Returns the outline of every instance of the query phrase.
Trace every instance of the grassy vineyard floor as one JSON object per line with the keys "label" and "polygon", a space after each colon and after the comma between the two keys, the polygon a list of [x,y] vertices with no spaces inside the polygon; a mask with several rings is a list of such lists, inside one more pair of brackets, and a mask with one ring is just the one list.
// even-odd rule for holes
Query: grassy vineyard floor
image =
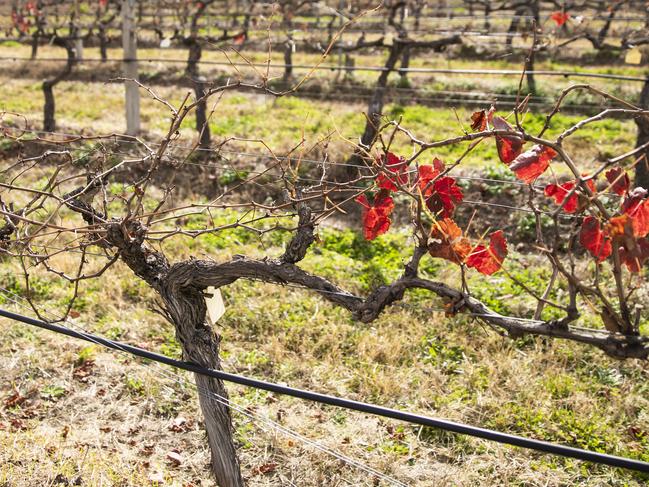
{"label": "grassy vineyard floor", "polygon": [[[227,312],[219,324],[226,370],[307,388],[595,450],[649,460],[649,369],[645,363],[615,361],[583,346],[557,341],[504,338],[465,317],[445,318],[439,301],[416,293],[370,326],[352,322],[347,314],[300,290],[241,281],[224,289]],[[154,366],[4,320],[0,354],[5,358],[5,374],[0,386],[0,483],[22,486],[65,480],[83,485],[212,485],[208,477],[208,455],[189,375],[179,373],[163,378]],[[399,423],[229,385],[232,400],[247,411],[276,420],[281,424],[412,485],[641,485],[645,478],[620,470],[589,465]],[[378,485],[367,475],[280,433],[266,430],[235,412],[235,428],[245,474],[251,485]],[[76,323],[99,333],[178,357],[180,351],[168,324],[147,309],[155,296],[119,266],[101,281],[87,285],[75,310],[81,314]],[[359,292],[399,272],[406,236],[397,234],[368,245],[355,232],[323,229],[320,243],[304,264]],[[223,259],[232,253],[260,254],[258,243],[249,232],[234,230],[189,245],[179,244],[174,252]],[[50,276],[41,276],[34,289],[38,305],[55,313],[69,292]],[[25,293],[10,263],[3,263],[0,280],[11,292]],[[453,269],[428,263],[423,267],[430,275],[452,277]],[[282,238],[265,241],[267,253],[279,255]],[[511,306],[525,307],[525,300],[512,289]],[[495,278],[485,288],[500,282]]]}
{"label": "grassy vineyard floor", "polygon": [[[227,312],[219,323],[225,370],[305,388],[585,448],[649,461],[649,364],[632,361],[619,362],[585,346],[539,338],[507,339],[467,316],[445,317],[441,302],[416,291],[370,326],[352,321],[349,315],[301,289],[240,281],[224,289]],[[68,485],[141,485],[210,486],[207,446],[191,376],[173,371],[162,373],[156,366],[1,319],[0,352],[3,362],[0,384],[0,486]],[[641,486],[649,477],[540,454],[247,389],[228,385],[233,402],[245,412],[267,418],[411,485]],[[277,100],[246,94],[227,94],[218,103],[210,126],[218,142],[230,136],[262,138],[279,155],[304,140],[309,148],[331,137],[327,150],[330,160],[342,160],[362,130],[364,101],[330,102],[293,97]],[[244,474],[251,486],[382,486],[363,472],[234,411],[234,421]],[[75,309],[75,323],[95,332],[176,357],[181,353],[170,325],[150,310],[156,296],[119,264],[99,281],[85,283]],[[362,294],[400,273],[410,245],[404,232],[385,235],[369,244],[348,224],[320,229],[320,239],[302,265]],[[65,81],[56,87],[57,118],[61,131],[120,132],[123,125],[123,88],[117,84]],[[279,256],[287,235],[273,232],[259,240],[254,234],[238,228],[200,239],[165,242],[165,251],[177,259],[192,257],[223,260],[234,254]],[[637,129],[632,121],[607,120],[586,126],[565,144],[568,151],[579,155],[580,169],[633,148]],[[462,133],[472,110],[390,104],[385,110],[422,139],[435,140]],[[0,108],[25,114],[31,127],[41,127],[41,77],[4,79]],[[491,278],[471,279],[471,289],[497,311],[528,315],[533,304],[519,289],[497,274]],[[36,305],[58,315],[71,292],[60,280],[32,269]],[[498,160],[493,143],[486,143],[463,162],[464,171],[502,180],[513,176]],[[512,250],[512,273],[539,291],[548,277],[537,265],[537,256]],[[161,105],[143,96],[142,115],[147,137],[156,138],[167,128],[170,113]],[[0,260],[0,287],[20,296],[26,293],[17,262]],[[429,276],[451,282],[458,279],[457,269],[426,259],[422,268]],[[546,136],[555,136],[581,118],[559,113]],[[187,90],[167,85],[153,87],[160,96],[177,104]],[[498,214],[508,232],[530,232],[529,222]],[[533,112],[524,119],[527,129],[538,132],[545,117]],[[264,151],[258,143],[238,141],[228,147],[248,151]],[[429,153],[451,160],[461,154],[462,147]],[[465,88],[488,89],[493,80],[467,81]],[[499,67],[494,63],[452,62],[454,67]],[[188,143],[194,135],[193,120],[183,127],[183,139]],[[408,155],[412,148],[398,137],[395,150]],[[485,195],[513,196],[499,188],[484,188]],[[29,313],[0,296],[3,307]],[[609,68],[617,72],[637,75],[639,71],[626,67]],[[582,324],[592,326],[594,321],[586,306]],[[13,143],[3,140],[0,149],[8,155]],[[568,80],[552,85],[552,93],[569,85]],[[65,267],[74,263],[61,255],[57,263]],[[649,301],[647,286],[636,292]],[[649,322],[644,322],[641,331],[649,334]],[[499,89],[518,83],[508,79]],[[233,163],[249,163],[233,155]],[[435,78],[444,87],[448,78]],[[306,157],[323,155],[304,151]]]}
{"label": "grassy vineyard floor", "polygon": [[[348,103],[292,98],[273,99],[257,95],[239,93],[226,95],[217,102],[210,126],[215,138],[214,146],[227,138],[235,137],[261,139],[276,153],[281,154],[297,146],[303,136],[305,148],[316,146],[327,138],[332,138],[327,147],[331,160],[341,161],[348,156],[352,144],[363,130],[365,105],[361,103]],[[57,118],[59,130],[76,132],[82,129],[91,133],[108,133],[119,132],[124,123],[123,89],[120,85],[92,83],[66,82],[57,87]],[[587,169],[591,161],[600,161],[614,154],[620,154],[632,148],[635,142],[636,130],[634,121],[607,119],[595,124],[587,125],[566,141],[565,146],[570,153],[579,153]],[[389,104],[384,113],[391,119],[401,119],[404,126],[420,139],[430,141],[438,140],[462,134],[468,127],[471,109],[432,108],[420,106]],[[3,86],[4,97],[0,107],[5,110],[20,113],[28,117],[29,127],[41,129],[42,105],[40,84],[24,80],[7,80]],[[142,124],[151,136],[160,136],[168,129],[169,109],[147,97],[142,97]],[[483,169],[487,166],[500,166],[494,144],[484,144],[481,148],[468,156],[461,165],[470,169]],[[580,116],[559,114],[553,120],[551,128],[545,135],[550,139],[581,120]],[[186,92],[180,88],[156,87],[157,94],[178,106]],[[228,149],[269,153],[259,142],[234,141],[227,144]],[[449,159],[461,156],[467,144],[438,148],[433,155]],[[525,117],[524,126],[532,133],[539,131],[545,119],[543,113],[532,113]],[[397,137],[393,148],[408,155],[413,150],[404,137]],[[194,120],[190,118],[184,124],[183,134],[186,141],[194,137]],[[318,152],[304,155],[317,158]],[[238,160],[234,154],[230,159]]]}

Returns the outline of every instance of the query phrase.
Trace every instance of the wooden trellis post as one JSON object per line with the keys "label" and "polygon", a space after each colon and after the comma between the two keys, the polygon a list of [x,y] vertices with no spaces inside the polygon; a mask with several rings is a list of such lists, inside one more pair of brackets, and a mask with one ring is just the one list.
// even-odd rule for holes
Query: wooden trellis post
{"label": "wooden trellis post", "polygon": [[[137,45],[137,40],[135,20],[135,0],[123,0],[122,5],[122,30],[123,52],[124,77],[133,80],[138,80]],[[140,103],[139,88],[136,82],[130,81],[125,81],[125,90],[127,133],[129,135],[135,135],[139,133],[140,129]]]}

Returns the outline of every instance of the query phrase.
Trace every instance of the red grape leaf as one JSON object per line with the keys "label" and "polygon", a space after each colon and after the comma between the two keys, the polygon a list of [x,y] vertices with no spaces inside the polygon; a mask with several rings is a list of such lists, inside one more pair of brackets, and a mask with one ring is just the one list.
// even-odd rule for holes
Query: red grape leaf
{"label": "red grape leaf", "polygon": [[393,199],[389,196],[383,194],[383,192],[379,192],[376,196],[373,204],[370,204],[367,198],[364,194],[357,197],[355,200],[363,206],[362,216],[363,220],[364,236],[367,240],[373,240],[379,235],[387,232],[391,223],[389,216],[394,207]]}
{"label": "red grape leaf", "polygon": [[[496,136],[496,143],[499,157],[503,163],[510,164],[521,152],[524,141],[519,137],[506,135],[508,136]],[[493,125],[495,130],[504,130],[513,131],[513,128],[501,117],[493,117]]]}
{"label": "red grape leaf", "polygon": [[611,189],[618,195],[622,196],[628,192],[630,185],[630,180],[628,174],[619,167],[614,167],[605,173],[605,176],[611,185]]}
{"label": "red grape leaf", "polygon": [[466,261],[466,266],[475,268],[481,273],[487,275],[491,275],[500,269],[504,260],[507,255],[507,242],[501,229],[491,234],[489,247],[487,248],[483,245],[479,245],[474,248]]}
{"label": "red grape leaf", "polygon": [[426,199],[432,193],[433,189],[431,182],[434,181],[445,168],[444,164],[440,159],[436,158],[433,161],[433,165],[423,165],[418,167],[418,177],[417,184],[422,194]]}
{"label": "red grape leaf", "polygon": [[378,188],[390,191],[397,191],[398,187],[397,184],[408,184],[408,176],[406,172],[407,166],[406,162],[403,157],[399,157],[391,152],[389,152],[384,156],[382,161],[376,161],[380,164],[382,162],[385,164],[385,168],[390,172],[394,174],[394,177],[387,175],[383,172],[378,175],[377,180]]}
{"label": "red grape leaf", "polygon": [[443,220],[434,222],[431,231],[430,237],[428,243],[428,249],[431,256],[445,259],[458,264],[463,262],[471,251],[471,245],[468,239],[462,235],[462,231],[452,219],[448,218],[444,218]]}
{"label": "red grape leaf", "polygon": [[439,214],[444,218],[449,218],[453,215],[456,205],[462,202],[463,198],[463,194],[455,179],[451,177],[443,177],[433,182],[432,191],[426,199],[427,206],[434,214]]}
{"label": "red grape leaf", "polygon": [[[544,192],[545,195],[554,199],[555,203],[559,205],[563,205],[563,210],[567,213],[574,213],[582,209],[587,201],[581,193],[579,189],[569,196],[568,195],[578,183],[574,180],[559,184],[549,184],[545,187]],[[596,189],[593,179],[587,179],[586,184],[594,193]]]}
{"label": "red grape leaf", "polygon": [[632,237],[633,235],[633,231],[631,225],[631,220],[628,215],[623,215],[619,216],[610,218],[605,228],[605,232],[612,238],[621,237],[626,235]]}
{"label": "red grape leaf", "polygon": [[529,184],[545,172],[548,167],[550,162],[557,154],[552,148],[539,145],[535,145],[529,150],[517,156],[510,165],[510,169],[514,172],[517,178]]}
{"label": "red grape leaf", "polygon": [[554,11],[550,16],[550,17],[556,24],[559,27],[565,24],[570,17],[569,13],[558,11]]}
{"label": "red grape leaf", "polygon": [[649,198],[647,198],[647,191],[643,188],[639,187],[629,192],[622,204],[621,208],[624,214],[628,215],[631,218],[632,222],[633,233],[635,237],[645,237],[649,232]]}
{"label": "red grape leaf", "polygon": [[619,253],[621,261],[626,265],[628,270],[635,273],[640,272],[646,260],[649,259],[649,241],[645,238],[636,241],[633,246],[629,245],[626,245],[619,248]]}
{"label": "red grape leaf", "polygon": [[611,254],[612,250],[611,240],[607,234],[601,230],[600,222],[595,217],[587,216],[583,221],[580,232],[580,243],[585,248],[600,262],[604,260]]}
{"label": "red grape leaf", "polygon": [[485,131],[488,127],[488,123],[492,121],[495,109],[492,105],[489,111],[483,109],[475,112],[471,116],[471,128],[475,131]]}
{"label": "red grape leaf", "polygon": [[563,210],[567,213],[574,213],[577,211],[579,204],[579,200],[577,192],[568,197],[568,193],[575,187],[576,183],[573,180],[559,185],[553,184],[547,185],[544,190],[544,194],[548,197],[552,197],[558,205],[563,204]]}
{"label": "red grape leaf", "polygon": [[478,111],[474,112],[471,116],[471,128],[475,131],[482,131],[486,130],[487,126],[487,117],[485,109]]}

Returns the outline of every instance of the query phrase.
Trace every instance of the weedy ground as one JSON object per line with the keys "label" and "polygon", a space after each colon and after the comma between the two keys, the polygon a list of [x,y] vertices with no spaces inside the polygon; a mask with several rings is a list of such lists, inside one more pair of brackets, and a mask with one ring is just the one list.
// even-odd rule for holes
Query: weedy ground
{"label": "weedy ground", "polygon": [[[565,444],[649,461],[649,369],[646,363],[613,360],[586,346],[540,338],[508,339],[468,316],[445,316],[442,302],[423,293],[412,293],[370,325],[353,322],[348,314],[301,289],[241,281],[223,289],[227,312],[216,326],[223,336],[222,353],[226,370],[277,382]],[[209,458],[191,376],[2,319],[0,341],[3,372],[0,387],[0,486],[52,485],[214,485],[209,475]],[[228,386],[242,467],[250,486],[388,485],[366,473],[269,426],[260,418],[268,418],[295,432],[411,485],[556,485],[645,485],[647,478],[629,472],[541,454],[235,386]],[[280,153],[298,142],[301,132],[312,145],[329,132],[343,134],[335,140],[339,157],[350,151],[343,139],[356,140],[363,124],[363,103],[335,103],[292,98],[273,101],[246,94],[227,95],[219,102],[211,125],[218,136],[255,134]],[[170,325],[151,309],[156,296],[124,266],[116,265],[102,279],[85,284],[74,308],[73,326],[180,358],[180,349]],[[325,276],[359,294],[399,275],[412,244],[403,230],[365,243],[359,228],[321,227],[318,241],[302,265]],[[123,119],[121,86],[70,82],[57,86],[57,113],[61,129],[119,132]],[[273,232],[262,237],[238,228],[201,239],[169,241],[164,248],[174,259],[193,257],[223,260],[235,254],[280,256],[287,234]],[[571,147],[585,165],[633,147],[635,124],[612,120],[583,128]],[[459,133],[471,110],[436,109],[392,104],[386,110],[390,117],[403,116],[403,123],[423,139],[433,139]],[[522,290],[499,275],[471,279],[473,291],[499,312],[528,313],[533,305]],[[42,105],[38,80],[11,80],[3,83],[3,108],[27,114],[37,127]],[[56,316],[70,297],[70,289],[53,276],[32,268],[32,298],[38,307]],[[0,263],[1,306],[29,314],[29,310],[11,301],[27,294],[18,263],[7,258]],[[530,286],[541,288],[548,278],[538,257],[513,250],[511,272]],[[506,178],[491,143],[487,143],[468,162],[468,170],[500,179]],[[169,113],[153,101],[143,101],[143,121],[150,134],[159,135],[168,124]],[[430,277],[451,282],[458,280],[457,268],[425,259],[422,270]],[[550,136],[579,120],[577,116],[559,114]],[[175,103],[185,91],[161,85],[155,91]],[[530,221],[510,219],[510,232],[530,233]],[[532,113],[526,120],[533,128],[540,128],[544,116]],[[60,256],[59,265],[71,268],[77,255]],[[584,306],[584,324],[593,326],[592,311]],[[238,215],[224,211],[219,217],[226,223]],[[454,149],[436,154],[447,159],[459,154]],[[408,151],[404,140],[397,140],[399,150]],[[188,123],[183,135],[191,136],[192,124]]]}
{"label": "weedy ground", "polygon": [[[322,156],[324,144],[331,161],[342,162],[348,157],[364,128],[366,105],[363,101],[325,101],[295,97],[277,98],[246,93],[227,93],[213,102],[210,126],[216,145],[228,138],[248,139],[229,141],[224,154],[229,160],[246,159],[226,151],[262,152],[268,155],[269,151],[257,140],[262,140],[278,154],[300,147],[295,153],[307,158]],[[73,131],[83,126],[88,134],[120,132],[124,130],[124,98],[122,85],[68,81],[60,84],[56,90],[56,114],[59,132]],[[586,125],[565,141],[565,148],[578,159],[582,168],[587,171],[593,163],[621,153],[634,146],[637,128],[632,120],[605,119],[597,124]],[[389,103],[384,110],[387,117],[398,121],[420,140],[431,141],[461,135],[470,128],[470,114],[478,107],[457,109],[425,107],[418,105]],[[2,109],[24,115],[30,128],[38,130],[42,127],[42,95],[40,82],[27,79],[10,79],[3,84]],[[159,136],[165,133],[169,126],[171,114],[168,108],[143,94],[141,111],[143,128],[152,135]],[[485,143],[463,160],[462,167],[482,170],[498,161],[494,143]],[[558,113],[544,137],[553,138],[582,119],[579,115]],[[156,94],[178,107],[187,93],[185,89],[166,86],[154,87]],[[538,134],[545,121],[545,114],[535,110],[524,117],[523,125],[531,134]],[[438,148],[432,154],[450,161],[462,155],[469,144],[457,144]],[[391,149],[409,156],[414,149],[405,136],[397,136]],[[195,135],[195,121],[191,115],[184,122],[182,132],[186,139]],[[500,109],[498,113],[508,115],[509,109]],[[25,124],[20,118],[15,123]]]}
{"label": "weedy ground", "polygon": [[[445,317],[441,301],[421,293],[413,293],[369,326],[352,321],[348,314],[301,289],[241,281],[223,289],[227,312],[218,324],[225,370],[291,385],[593,450],[649,460],[649,370],[644,362],[613,360],[585,346],[539,338],[508,339],[466,316]],[[7,485],[211,485],[208,472],[208,455],[191,376],[3,319],[0,349],[5,366],[0,389],[0,481]],[[243,470],[250,485],[386,485],[369,475],[268,426],[259,418],[269,418],[290,429],[411,485],[642,485],[648,478],[620,470],[546,455],[271,394],[229,385],[230,396],[237,409],[233,417]],[[149,309],[156,296],[120,265],[103,278],[84,287],[72,325],[179,358],[181,353],[170,326]],[[360,293],[397,275],[410,246],[405,233],[398,232],[368,244],[353,230],[321,229],[320,240],[303,264]],[[278,256],[287,235],[270,234],[262,242],[245,230],[230,230],[200,241],[179,242],[166,250],[179,257],[187,255],[221,260],[235,253]],[[532,304],[517,287],[504,288],[505,278],[497,275],[491,279],[473,278],[470,283],[475,293],[501,311],[526,312]],[[56,315],[70,294],[56,278],[35,271],[32,293],[38,307]],[[3,307],[28,312],[10,300],[26,293],[16,262],[4,261],[0,273]],[[540,287],[546,277],[534,257],[513,255],[529,267],[509,271]],[[457,270],[426,259],[424,273],[451,282],[457,279]],[[67,256],[59,264],[73,267],[74,256]]]}
{"label": "weedy ground", "polygon": [[[357,72],[353,81],[344,81],[335,73],[317,70],[296,96],[278,99],[251,93],[227,93],[212,100],[210,126],[216,137],[234,137],[263,139],[276,151],[289,150],[303,135],[311,144],[328,135],[333,135],[334,141],[329,146],[330,155],[342,157],[350,152],[350,142],[355,143],[364,125],[368,99],[377,76],[376,72]],[[499,96],[511,97],[517,94],[520,76],[477,76],[442,74],[412,74],[406,86],[396,73],[389,78],[392,89],[406,89],[392,98],[385,111],[389,118],[400,120],[421,140],[439,139],[467,130],[470,112],[478,108],[488,108],[489,101],[478,105],[470,101],[474,92],[495,93],[493,101],[500,113],[509,114],[510,105],[498,105]],[[122,85],[113,81],[120,76],[119,63],[91,63],[77,65],[69,78],[55,87],[57,123],[60,131],[74,127],[92,127],[93,132],[122,131],[124,124],[124,99]],[[41,129],[43,107],[42,80],[59,72],[63,65],[41,60],[62,57],[62,49],[44,45],[39,52],[39,62],[8,62],[0,109],[17,112],[28,117],[30,128]],[[607,119],[600,124],[587,125],[567,141],[567,148],[579,153],[585,162],[610,156],[622,145],[633,144],[636,129],[633,122]],[[545,99],[544,108],[531,103],[532,113],[525,118],[524,125],[531,133],[539,132],[545,115],[561,91],[574,84],[591,81],[593,86],[630,101],[637,101],[642,83],[611,80],[568,79],[538,77],[539,95]],[[241,58],[231,52],[227,57],[220,51],[205,51],[204,60],[227,63],[229,59],[245,66],[202,65],[202,76],[218,85],[236,80],[240,76],[258,83],[263,75],[273,84],[280,81],[283,71],[279,68],[246,67],[247,60],[263,62],[267,54],[244,51]],[[177,84],[188,83],[183,62],[171,65],[155,61],[140,63],[140,75],[160,97],[178,106],[191,89]],[[516,69],[522,67],[522,59],[478,60],[449,59],[438,55],[413,56],[412,67],[467,69]],[[169,127],[169,109],[142,91],[142,127],[150,133],[161,134]],[[589,72],[642,76],[642,68],[629,65],[597,65],[588,67]],[[186,51],[181,49],[142,49],[139,53],[142,59],[186,59]],[[547,136],[556,135],[584,117],[569,112],[557,114]],[[584,109],[585,103],[603,107],[601,97],[576,90],[564,102]],[[447,103],[430,101],[423,107],[425,98],[449,91],[459,91],[465,94],[457,96],[457,115]],[[29,57],[29,46],[0,44],[0,56]],[[546,60],[537,64],[539,70],[574,70],[574,64],[558,61]],[[466,165],[496,160],[495,150],[481,149],[479,156],[467,158]],[[294,61],[296,65],[311,66],[319,60],[317,55],[297,53]],[[439,156],[459,156],[467,146],[457,146],[451,149],[440,148]],[[380,64],[381,55],[367,55],[359,58],[358,65]],[[196,123],[190,117],[183,126],[186,133],[192,133]],[[411,150],[406,141],[397,139],[395,147],[400,150]],[[121,50],[111,49],[108,56],[115,61],[121,59]],[[413,100],[409,87],[417,88],[424,100]],[[296,69],[294,83],[309,70]],[[86,58],[96,58],[95,48],[85,50]],[[239,148],[250,149],[256,144],[239,142]]]}

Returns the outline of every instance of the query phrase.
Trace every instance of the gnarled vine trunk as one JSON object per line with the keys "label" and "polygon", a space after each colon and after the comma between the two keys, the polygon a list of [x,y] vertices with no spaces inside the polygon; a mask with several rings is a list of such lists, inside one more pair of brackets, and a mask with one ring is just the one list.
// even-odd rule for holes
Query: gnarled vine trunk
{"label": "gnarled vine trunk", "polygon": [[42,88],[44,96],[44,107],[43,130],[51,132],[56,130],[55,111],[55,101],[53,89],[56,85],[70,74],[76,61],[74,48],[72,39],[56,37],[54,40],[54,44],[64,47],[67,54],[67,61],[64,70],[51,79],[45,80],[42,84]]}
{"label": "gnarled vine trunk", "polygon": [[[137,222],[125,227],[119,224],[109,225],[106,238],[109,243],[119,249],[121,258],[135,274],[157,291],[163,300],[165,313],[176,329],[176,336],[182,347],[184,360],[206,367],[220,370],[219,346],[220,338],[212,328],[205,323],[206,311],[205,299],[200,287],[192,285],[193,269],[193,261],[184,262],[171,266],[164,255],[145,246],[143,242],[146,228]],[[206,430],[211,453],[212,469],[219,487],[240,487],[244,486],[232,434],[233,430],[229,408],[227,404],[228,396],[223,381],[199,375],[195,375],[201,409],[204,416]],[[90,211],[83,215],[88,223],[92,223]]]}
{"label": "gnarled vine trunk", "polygon": [[101,60],[102,63],[107,61],[107,54],[108,38],[106,34],[106,26],[102,23],[99,24],[98,31],[99,48]]}
{"label": "gnarled vine trunk", "polygon": [[198,103],[195,109],[196,123],[196,129],[199,135],[199,146],[202,148],[209,148],[211,144],[211,136],[207,114],[207,101],[205,97],[206,92],[205,87],[206,83],[199,73],[198,64],[202,55],[202,47],[199,41],[195,37],[191,37],[185,41],[189,46],[189,53],[187,66],[186,70],[191,79],[196,98]]}
{"label": "gnarled vine trunk", "polygon": [[292,35],[288,35],[287,41],[285,42],[284,51],[284,73],[283,77],[284,81],[288,81],[292,79],[293,73],[293,63],[292,56],[295,44],[293,40]]}
{"label": "gnarled vine trunk", "polygon": [[388,58],[385,63],[384,68],[378,79],[367,109],[367,119],[364,131],[361,137],[361,144],[368,147],[374,140],[376,136],[379,123],[385,100],[385,94],[390,73],[394,71],[395,66],[403,52],[405,44],[396,38],[391,46]]}
{"label": "gnarled vine trunk", "polygon": [[[221,370],[219,354],[220,338],[205,322],[206,308],[204,297],[199,290],[178,288],[176,283],[171,280],[161,289],[161,294],[176,329],[176,335],[182,347],[184,360],[215,370]],[[212,469],[219,487],[238,487],[244,485],[236,450],[233,440],[233,431],[230,412],[227,402],[228,396],[225,386],[221,380],[196,374],[195,379],[198,390],[199,402],[204,418],[211,454]]]}

